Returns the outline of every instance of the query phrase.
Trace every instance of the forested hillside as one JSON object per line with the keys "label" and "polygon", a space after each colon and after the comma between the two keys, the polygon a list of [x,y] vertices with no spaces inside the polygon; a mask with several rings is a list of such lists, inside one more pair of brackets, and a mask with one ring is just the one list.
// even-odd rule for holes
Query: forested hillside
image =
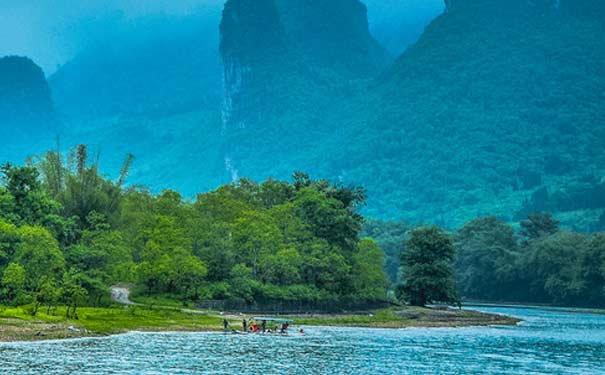
{"label": "forested hillside", "polygon": [[[323,179],[367,187],[368,203],[362,213],[375,218],[435,223],[453,229],[476,217],[494,215],[505,222],[518,223],[533,212],[552,211],[564,227],[582,231],[602,231],[605,214],[604,98],[605,56],[603,5],[600,1],[450,0],[446,11],[430,23],[418,41],[396,57],[376,41],[387,43],[387,35],[370,35],[377,25],[368,23],[367,14],[388,16],[388,4],[365,3],[355,0],[323,1],[229,0],[224,8],[210,7],[207,14],[193,14],[180,20],[159,18],[140,21],[128,29],[115,30],[60,69],[50,80],[62,122],[61,143],[71,146],[83,142],[90,144],[92,153],[100,152],[109,168],[119,169],[122,154],[133,152],[139,160],[131,172],[134,179],[156,192],[169,185],[188,198],[245,176],[262,181],[268,176],[286,180],[293,170],[304,170]],[[22,160],[25,148],[18,142],[3,150],[11,160]],[[397,40],[395,23],[404,8],[393,8],[391,27],[382,30]],[[55,133],[45,139],[54,142]]]}
{"label": "forested hillside", "polygon": [[[603,79],[605,47],[602,40],[603,24],[598,7],[588,13],[585,3],[562,3],[558,8],[551,3],[476,1],[456,2],[427,28],[421,39],[373,82],[362,82],[346,91],[346,99],[325,93],[324,106],[305,107],[305,101],[267,115],[258,127],[233,131],[230,142],[238,147],[231,155],[241,174],[255,176],[260,172],[280,176],[299,164],[320,175],[367,185],[370,205],[366,211],[369,216],[403,218],[413,222],[430,221],[452,227],[474,217],[493,214],[507,221],[517,221],[533,211],[548,210],[557,212],[564,224],[584,230],[597,230],[603,210],[602,194],[604,130]],[[291,92],[296,99],[320,95],[315,87],[305,92],[304,88]]]}

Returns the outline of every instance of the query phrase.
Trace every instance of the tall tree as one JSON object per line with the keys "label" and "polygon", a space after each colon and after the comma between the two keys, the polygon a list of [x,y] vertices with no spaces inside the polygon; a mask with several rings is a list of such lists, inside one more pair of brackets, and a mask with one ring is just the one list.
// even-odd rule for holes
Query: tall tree
{"label": "tall tree", "polygon": [[510,226],[494,217],[476,219],[468,223],[455,234],[457,280],[463,297],[486,299],[506,299],[515,288],[511,288],[511,281],[514,279],[517,265],[518,247],[514,229]]}
{"label": "tall tree", "polygon": [[424,306],[429,303],[438,302],[454,302],[458,300],[455,284],[452,264],[455,252],[451,239],[444,231],[437,227],[418,228],[410,233],[410,237],[406,244],[406,250],[402,256],[403,278],[402,283],[399,288],[399,296],[404,300],[415,306]]}
{"label": "tall tree", "polygon": [[527,240],[533,240],[555,234],[559,229],[559,221],[553,218],[552,213],[536,213],[528,216],[528,219],[521,222],[521,230],[520,234]]}

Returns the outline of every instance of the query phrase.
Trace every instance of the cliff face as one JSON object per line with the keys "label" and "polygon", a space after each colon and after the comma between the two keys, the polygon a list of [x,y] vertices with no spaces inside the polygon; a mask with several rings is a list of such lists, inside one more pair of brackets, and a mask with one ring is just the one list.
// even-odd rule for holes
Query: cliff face
{"label": "cliff face", "polygon": [[357,79],[370,77],[387,63],[389,56],[373,39],[368,30],[367,11],[364,5],[357,0],[231,0],[226,3],[221,24],[221,53],[224,65],[224,104],[223,119],[226,127],[243,127],[260,122],[281,112],[279,107],[297,105],[291,93],[304,95],[310,91],[322,90],[322,86],[330,85],[327,80]]}
{"label": "cliff face", "polygon": [[288,47],[284,31],[277,8],[273,0],[232,0],[226,2],[220,27],[221,38],[220,49],[224,67],[224,101],[223,116],[224,126],[229,126],[245,127],[247,122],[252,122],[259,119],[268,103],[272,103],[277,99],[280,82],[277,78],[281,73],[291,69],[291,52]]}
{"label": "cliff face", "polygon": [[38,122],[42,121],[45,122],[51,120],[53,116],[53,107],[50,90],[43,72],[40,67],[28,58],[24,57],[9,56],[0,59],[0,119],[2,124],[11,123]]}

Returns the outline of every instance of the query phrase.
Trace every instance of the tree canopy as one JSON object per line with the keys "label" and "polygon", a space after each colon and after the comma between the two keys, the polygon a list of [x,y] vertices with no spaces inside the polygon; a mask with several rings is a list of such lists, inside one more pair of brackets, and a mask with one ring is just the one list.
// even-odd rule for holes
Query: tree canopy
{"label": "tree canopy", "polygon": [[192,202],[171,189],[155,195],[143,188],[124,188],[123,184],[133,157],[128,155],[118,178],[114,182],[99,174],[98,160],[89,163],[87,146],[80,145],[66,158],[58,151],[51,151],[32,164],[21,167],[6,165],[0,195],[0,272],[2,278],[2,301],[12,304],[34,302],[36,306],[64,303],[70,306],[68,315],[77,316],[77,305],[102,303],[111,284],[126,282],[137,285],[135,293],[146,295],[164,295],[185,301],[209,299],[235,300],[252,303],[280,300],[308,302],[328,301],[365,302],[386,300],[387,280],[383,268],[384,254],[373,240],[360,238],[363,219],[356,210],[365,200],[363,189],[336,185],[324,180],[314,180],[302,172],[295,173],[292,182],[269,179],[261,184],[245,179],[198,196]]}

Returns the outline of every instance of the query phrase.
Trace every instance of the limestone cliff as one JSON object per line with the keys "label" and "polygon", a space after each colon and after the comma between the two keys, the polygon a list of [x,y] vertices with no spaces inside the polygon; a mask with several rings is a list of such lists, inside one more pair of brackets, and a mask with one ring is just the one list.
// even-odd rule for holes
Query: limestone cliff
{"label": "limestone cliff", "polygon": [[245,127],[250,124],[260,122],[280,111],[280,107],[297,105],[293,94],[305,95],[321,86],[330,85],[327,81],[359,79],[372,76],[388,62],[389,56],[376,42],[369,33],[366,6],[357,0],[229,0],[225,5],[221,26],[221,53],[224,65],[224,105],[223,118],[226,127]]}

